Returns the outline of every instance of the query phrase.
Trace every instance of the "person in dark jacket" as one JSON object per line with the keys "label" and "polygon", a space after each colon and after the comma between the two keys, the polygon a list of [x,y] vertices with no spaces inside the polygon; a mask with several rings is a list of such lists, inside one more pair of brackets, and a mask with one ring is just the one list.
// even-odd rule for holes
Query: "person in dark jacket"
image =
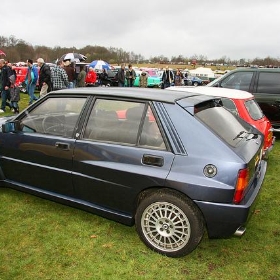
{"label": "person in dark jacket", "polygon": [[51,79],[51,71],[49,65],[48,65],[45,63],[43,58],[38,58],[37,61],[39,68],[40,66],[39,75],[39,79],[40,97],[41,97],[45,95],[52,90]]}
{"label": "person in dark jacket", "polygon": [[12,68],[11,69],[11,72],[13,76],[13,78],[10,77],[11,86],[10,87],[10,104],[12,108],[10,108],[15,114],[19,113],[19,107],[18,103],[20,99],[20,89],[16,86],[17,74],[15,68],[16,67],[11,65],[13,64],[9,63],[8,62],[8,67]]}
{"label": "person in dark jacket", "polygon": [[86,71],[84,70],[84,66],[82,66],[84,65],[80,66],[80,72],[78,73],[77,80],[77,87],[85,87],[85,81],[86,75]]}
{"label": "person in dark jacket", "polygon": [[133,87],[135,79],[136,79],[136,74],[134,69],[133,69],[131,64],[129,64],[128,67],[129,67],[127,71],[126,70],[126,74],[127,86],[129,87]]}
{"label": "person in dark jacket", "polygon": [[123,64],[125,63],[121,64],[121,68],[119,68],[117,73],[116,76],[116,77],[118,81],[118,86],[120,87],[124,87],[125,85],[125,64]]}
{"label": "person in dark jacket", "polygon": [[100,83],[101,86],[107,86],[109,83],[108,73],[107,73],[106,69],[102,69],[102,71],[99,75]]}
{"label": "person in dark jacket", "polygon": [[11,109],[11,106],[7,100],[10,98],[10,89],[11,83],[9,79],[9,72],[10,72],[7,65],[6,64],[4,59],[0,59],[1,80],[2,89],[1,96],[1,100],[2,98],[0,113],[4,113],[5,111],[6,106],[10,107]]}
{"label": "person in dark jacket", "polygon": [[68,77],[68,81],[69,83],[68,88],[74,88],[75,82],[75,76],[76,76],[74,67],[73,66],[71,62],[70,64],[70,60],[66,60],[62,62],[65,64],[64,65],[64,69],[66,72]]}
{"label": "person in dark jacket", "polygon": [[174,78],[174,74],[173,73],[169,68],[168,65],[164,70],[162,77],[162,89],[169,87],[170,87],[173,82]]}

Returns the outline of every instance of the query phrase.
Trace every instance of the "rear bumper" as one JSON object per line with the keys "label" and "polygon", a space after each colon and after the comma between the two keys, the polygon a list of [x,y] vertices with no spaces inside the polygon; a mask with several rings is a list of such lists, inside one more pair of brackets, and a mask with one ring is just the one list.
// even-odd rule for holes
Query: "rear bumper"
{"label": "rear bumper", "polygon": [[253,190],[249,192],[243,200],[243,204],[226,204],[216,203],[201,201],[195,201],[195,202],[203,213],[206,223],[209,238],[225,238],[230,236],[234,234],[239,227],[244,227],[249,220],[253,213],[255,209],[256,204],[258,195],[262,185],[266,171],[267,165],[267,161],[261,161],[261,167],[259,177],[255,179]]}
{"label": "rear bumper", "polygon": [[269,154],[271,151],[273,149],[276,138],[274,135],[272,138],[272,142],[270,146],[266,149],[265,149],[263,153],[263,157],[264,159],[268,159],[269,155]]}

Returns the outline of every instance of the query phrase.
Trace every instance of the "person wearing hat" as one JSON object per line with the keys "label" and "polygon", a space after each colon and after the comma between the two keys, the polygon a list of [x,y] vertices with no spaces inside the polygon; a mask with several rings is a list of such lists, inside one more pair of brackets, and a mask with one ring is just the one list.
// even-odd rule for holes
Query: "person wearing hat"
{"label": "person wearing hat", "polygon": [[148,76],[146,72],[144,71],[143,70],[139,78],[139,87],[144,87],[145,89],[148,85]]}

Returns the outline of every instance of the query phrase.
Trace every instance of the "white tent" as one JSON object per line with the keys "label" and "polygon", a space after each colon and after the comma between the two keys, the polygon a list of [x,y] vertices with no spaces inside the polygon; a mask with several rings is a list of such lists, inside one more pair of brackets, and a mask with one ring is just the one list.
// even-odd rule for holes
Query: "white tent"
{"label": "white tent", "polygon": [[211,78],[215,78],[215,75],[211,68],[204,67],[200,67],[192,70],[189,70],[190,74],[194,76],[203,77]]}

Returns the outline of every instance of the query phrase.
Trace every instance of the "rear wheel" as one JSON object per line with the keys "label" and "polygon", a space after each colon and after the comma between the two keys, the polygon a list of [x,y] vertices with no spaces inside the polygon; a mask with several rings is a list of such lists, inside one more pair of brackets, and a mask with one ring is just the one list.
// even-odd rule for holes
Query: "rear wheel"
{"label": "rear wheel", "polygon": [[195,249],[201,241],[204,231],[204,223],[201,213],[195,204],[187,197],[179,193],[168,190],[159,190],[146,197],[140,204],[136,213],[136,230],[142,241],[151,249],[169,257],[180,257],[189,253]]}
{"label": "rear wheel", "polygon": [[198,82],[194,82],[193,84],[194,86],[198,86]]}

